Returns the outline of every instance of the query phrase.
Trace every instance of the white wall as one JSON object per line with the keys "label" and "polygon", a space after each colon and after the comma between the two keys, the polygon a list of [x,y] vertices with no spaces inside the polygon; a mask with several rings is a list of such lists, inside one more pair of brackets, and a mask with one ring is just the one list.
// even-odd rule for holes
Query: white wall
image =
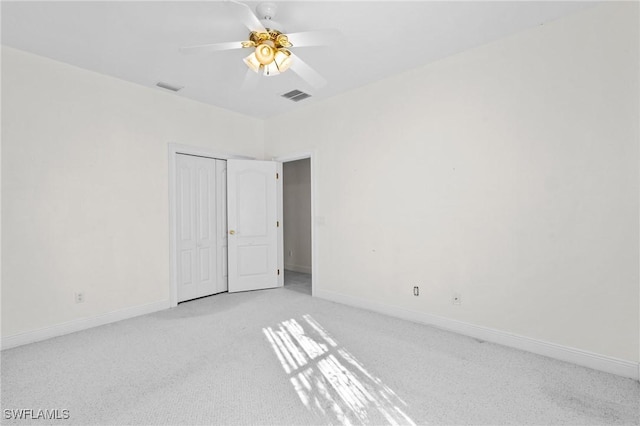
{"label": "white wall", "polygon": [[[634,362],[639,361],[638,286],[639,277],[638,220],[638,78],[638,3],[626,2],[599,6],[569,17],[457,55],[278,117],[289,126],[286,133],[265,127],[267,157],[314,150],[317,166],[315,171],[318,258],[316,289],[453,319]],[[453,291],[462,293],[462,306],[450,303]],[[420,297],[412,296],[413,285],[421,285]]]}
{"label": "white wall", "polygon": [[[168,171],[167,144],[173,142],[263,158],[263,122],[186,99],[157,89],[147,88],[12,49],[2,47],[2,333],[4,337],[131,307],[167,300],[169,295]],[[74,294],[77,290],[85,293],[85,303],[74,304]]]}
{"label": "white wall", "polygon": [[311,273],[312,264],[311,241],[311,194],[310,171],[310,158],[283,163],[283,202],[284,246],[284,261],[285,269],[300,272]]}

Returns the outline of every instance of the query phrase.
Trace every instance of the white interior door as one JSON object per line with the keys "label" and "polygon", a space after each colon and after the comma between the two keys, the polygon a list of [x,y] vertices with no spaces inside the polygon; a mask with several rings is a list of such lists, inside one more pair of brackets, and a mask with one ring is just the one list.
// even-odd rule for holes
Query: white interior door
{"label": "white interior door", "polygon": [[225,290],[218,288],[219,284],[217,269],[218,248],[216,215],[216,160],[212,159],[179,154],[176,159],[177,181],[176,191],[177,205],[177,248],[178,302],[188,300],[213,294]]}
{"label": "white interior door", "polygon": [[278,211],[279,193],[282,184],[281,173],[281,163],[269,161],[239,160],[227,160],[228,246],[228,291],[233,292],[271,288],[281,286],[283,281],[279,279],[283,273],[279,260],[278,252],[279,248],[278,239],[280,231]]}

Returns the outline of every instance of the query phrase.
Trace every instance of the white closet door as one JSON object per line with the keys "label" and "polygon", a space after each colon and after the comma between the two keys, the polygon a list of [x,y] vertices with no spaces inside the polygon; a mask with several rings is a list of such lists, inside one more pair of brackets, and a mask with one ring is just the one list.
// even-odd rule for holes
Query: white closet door
{"label": "white closet door", "polygon": [[217,287],[218,278],[217,273],[217,249],[216,196],[216,163],[214,159],[182,155],[177,155],[177,217],[178,225],[177,229],[178,251],[178,302],[213,294],[219,291]]}
{"label": "white closet door", "polygon": [[233,292],[280,287],[279,276],[284,271],[279,271],[278,256],[278,211],[278,187],[283,181],[277,177],[282,164],[270,161],[236,160],[227,160],[228,246],[228,284],[229,292]]}

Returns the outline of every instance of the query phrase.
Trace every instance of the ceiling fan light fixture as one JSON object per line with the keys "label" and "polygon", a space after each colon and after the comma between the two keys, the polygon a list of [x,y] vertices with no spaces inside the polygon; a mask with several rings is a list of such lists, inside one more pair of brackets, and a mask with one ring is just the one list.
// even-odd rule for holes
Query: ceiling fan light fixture
{"label": "ceiling fan light fixture", "polygon": [[277,34],[275,44],[280,47],[285,48],[292,47],[292,45],[289,41],[287,35],[283,34]]}
{"label": "ceiling fan light fixture", "polygon": [[276,52],[274,56],[274,62],[277,67],[279,72],[282,73],[289,69],[291,65],[292,60],[290,51],[283,48],[279,48]]}
{"label": "ceiling fan light fixture", "polygon": [[[251,53],[242,60],[248,68],[259,76],[261,74],[268,76],[277,75],[285,72],[290,68],[305,81],[315,87],[320,87],[326,84],[325,80],[299,57],[287,49],[295,47],[327,45],[329,40],[337,39],[340,32],[333,30],[310,31],[287,34],[280,23],[273,20],[278,6],[274,3],[259,3],[256,9],[257,15],[253,13],[250,6],[237,0],[228,0],[229,8],[233,8],[233,13],[250,31],[248,40],[181,47],[180,51],[184,53],[205,52],[212,52],[244,48],[251,49]],[[246,73],[245,80],[258,81],[250,77],[252,73]]]}
{"label": "ceiling fan light fixture", "polygon": [[273,62],[276,52],[272,44],[274,44],[269,40],[257,46],[255,50],[255,56],[259,62],[263,65],[267,65]]}
{"label": "ceiling fan light fixture", "polygon": [[244,63],[253,71],[257,73],[259,72],[262,65],[258,60],[254,51],[252,53],[243,59]]}

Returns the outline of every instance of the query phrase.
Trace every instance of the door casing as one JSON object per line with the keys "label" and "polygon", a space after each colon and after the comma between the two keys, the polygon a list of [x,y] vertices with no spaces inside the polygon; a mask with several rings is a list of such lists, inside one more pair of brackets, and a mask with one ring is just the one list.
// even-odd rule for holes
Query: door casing
{"label": "door casing", "polygon": [[[312,284],[312,296],[315,296],[320,282],[319,275],[317,241],[317,228],[320,216],[316,215],[315,207],[316,191],[316,179],[315,172],[316,168],[315,157],[315,151],[306,151],[302,152],[296,152],[274,157],[271,160],[283,163],[304,159],[310,159],[311,212],[311,240],[312,274],[311,278]],[[279,256],[284,256],[284,247],[282,242],[282,250],[279,250]],[[280,206],[282,206],[282,200],[280,200]]]}

